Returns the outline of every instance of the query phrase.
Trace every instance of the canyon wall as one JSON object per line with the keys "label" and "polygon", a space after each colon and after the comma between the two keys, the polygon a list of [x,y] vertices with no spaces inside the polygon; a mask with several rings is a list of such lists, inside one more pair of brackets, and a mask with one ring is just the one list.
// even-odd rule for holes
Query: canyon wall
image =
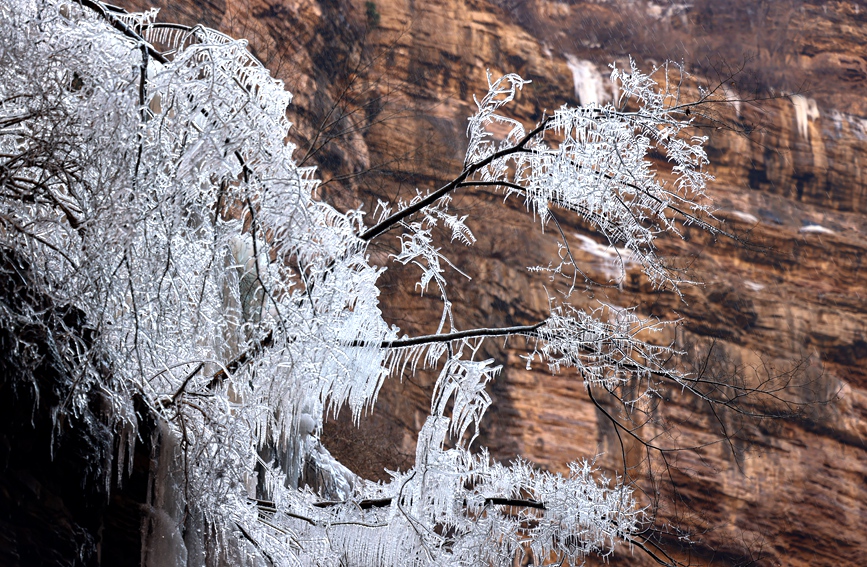
{"label": "canyon wall", "polygon": [[[494,0],[211,0],[163,3],[160,20],[200,23],[249,40],[251,48],[295,93],[293,139],[299,146],[298,159],[321,168],[323,197],[341,208],[363,205],[372,215],[378,199],[395,201],[438,186],[461,172],[467,118],[475,108],[472,96],[486,92],[486,73],[516,72],[531,80],[509,112],[529,126],[556,107],[607,97],[606,65],[626,65],[631,55],[645,70],[668,59],[681,62],[694,76],[683,88],[692,97],[701,85],[720,95],[698,113],[715,177],[709,189],[721,225],[732,237],[714,237],[692,226],[660,243],[664,256],[700,285],[684,287],[682,297],[670,290],[655,290],[636,269],[612,284],[611,262],[588,226],[564,213],[559,222],[587,276],[609,286],[579,282],[585,304],[637,305],[639,313],[682,322],[665,336],[686,353],[678,364],[713,383],[737,383],[754,393],[728,408],[712,406],[678,388],[661,391],[657,401],[638,406],[629,423],[614,398],[591,399],[577,375],[526,367],[527,344],[514,340],[485,347],[503,365],[481,440],[498,459],[522,456],[549,469],[562,470],[568,462],[586,456],[611,473],[632,476],[656,518],[659,544],[680,561],[717,565],[860,565],[867,550],[867,450],[867,301],[862,264],[867,241],[867,203],[861,165],[867,158],[867,9],[854,2],[699,0],[692,5],[620,0],[581,2]],[[444,251],[471,280],[450,273],[449,293],[460,329],[532,323],[547,316],[550,295],[564,286],[526,268],[556,259],[560,234],[550,225],[543,229],[519,200],[480,190],[455,195],[455,210],[466,215],[479,241],[471,248],[446,244]],[[343,415],[325,428],[324,441],[347,465],[366,476],[383,478],[383,469],[408,466],[416,434],[428,412],[433,377],[423,372],[386,383],[375,411],[356,430]],[[415,293],[413,272],[395,268],[382,277],[386,318],[410,334],[433,332],[440,318],[438,300]],[[651,565],[651,557],[624,549],[611,563]],[[385,263],[398,240],[385,235],[370,252]],[[123,1],[128,10],[160,4]],[[632,432],[663,452],[637,443]]]}

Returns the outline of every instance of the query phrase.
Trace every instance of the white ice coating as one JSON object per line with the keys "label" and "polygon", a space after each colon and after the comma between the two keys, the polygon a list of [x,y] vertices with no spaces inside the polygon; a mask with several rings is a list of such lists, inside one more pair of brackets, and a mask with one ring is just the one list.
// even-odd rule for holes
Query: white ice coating
{"label": "white ice coating", "polygon": [[142,523],[142,567],[269,567],[261,551],[256,549],[251,542],[239,537],[234,530],[208,522],[195,501],[188,502],[185,496],[188,481],[184,475],[184,461],[177,435],[164,421],[160,421],[152,439],[156,454],[151,462],[149,497],[147,512]]}
{"label": "white ice coating", "polygon": [[795,111],[796,124],[800,135],[804,140],[809,140],[809,122],[818,119],[820,115],[816,101],[801,95],[792,95],[791,98]]}
{"label": "white ice coating", "polygon": [[154,437],[154,442],[159,448],[159,453],[152,461],[149,514],[142,524],[142,562],[145,567],[179,566],[188,564],[188,557],[183,532],[185,502],[183,496],[183,469],[180,462],[180,450],[175,438],[165,423],[160,421],[158,432]]}
{"label": "white ice coating", "polygon": [[567,65],[572,73],[573,79],[574,93],[583,107],[592,104],[601,105],[605,102],[616,97],[616,84],[603,78],[595,64],[586,60],[582,60],[571,54],[565,54]]}
{"label": "white ice coating", "polygon": [[847,119],[850,126],[852,130],[857,138],[862,141],[867,141],[867,119],[862,118],[849,115],[847,115]]}
{"label": "white ice coating", "polygon": [[723,89],[726,99],[731,104],[734,109],[738,118],[741,116],[742,102],[739,95],[736,90],[727,85],[723,84]]}

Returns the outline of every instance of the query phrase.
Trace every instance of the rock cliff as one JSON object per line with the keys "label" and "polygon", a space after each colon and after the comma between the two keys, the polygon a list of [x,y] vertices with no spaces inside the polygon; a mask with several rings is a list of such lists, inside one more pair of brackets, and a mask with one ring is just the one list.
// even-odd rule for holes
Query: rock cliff
{"label": "rock cliff", "polygon": [[[711,106],[714,121],[701,119],[716,179],[709,189],[724,227],[738,239],[718,238],[686,226],[683,239],[665,239],[662,251],[701,285],[684,288],[684,296],[652,289],[636,271],[614,287],[588,286],[587,300],[639,306],[640,312],[683,322],[669,335],[686,353],[681,363],[711,380],[734,380],[761,391],[738,408],[779,417],[757,418],[703,404],[678,389],[665,392],[652,421],[624,425],[655,445],[678,450],[662,453],[646,450],[606,418],[621,411],[611,400],[594,405],[577,376],[525,369],[525,344],[516,340],[490,352],[504,363],[482,440],[499,459],[519,455],[556,470],[574,458],[597,456],[599,466],[636,477],[663,530],[669,522],[691,530],[692,546],[685,546],[674,529],[660,535],[661,544],[679,560],[718,565],[858,565],[864,563],[867,508],[867,294],[862,263],[867,247],[867,197],[861,163],[867,161],[867,10],[857,2],[698,0],[692,4],[635,0],[556,1],[476,0],[207,0],[198,2],[162,2],[161,20],[207,25],[249,40],[252,49],[295,93],[294,119],[300,159],[321,167],[323,197],[339,205],[375,209],[376,198],[405,198],[449,179],[461,170],[467,116],[474,110],[472,95],[486,91],[485,73],[516,72],[531,80],[512,111],[528,125],[559,105],[607,95],[601,79],[609,62],[623,65],[631,54],[643,68],[668,59],[682,62],[696,77],[688,89],[704,84],[730,101]],[[516,200],[477,190],[456,196],[456,207],[471,217],[479,241],[471,250],[453,246],[446,252],[473,280],[453,276],[450,292],[460,328],[535,322],[547,312],[550,281],[525,269],[557,257],[559,233],[539,227]],[[340,418],[326,428],[326,443],[346,464],[369,476],[406,464],[429,403],[432,378],[423,373],[386,384],[374,414],[357,431]],[[431,332],[439,319],[437,301],[413,295],[412,275],[396,268],[384,277],[386,317],[409,332]],[[587,227],[565,214],[560,223],[591,278],[608,281],[610,267]],[[653,564],[647,555],[625,552],[614,564]],[[370,253],[386,258],[396,239],[383,238]],[[121,2],[131,10],[161,3]]]}

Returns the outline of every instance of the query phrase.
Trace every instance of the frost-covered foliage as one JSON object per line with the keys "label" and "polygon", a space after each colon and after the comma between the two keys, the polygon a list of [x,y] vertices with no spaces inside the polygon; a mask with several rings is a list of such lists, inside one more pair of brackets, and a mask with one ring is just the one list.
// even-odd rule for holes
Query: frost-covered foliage
{"label": "frost-covered foliage", "polygon": [[[704,138],[684,135],[689,123],[678,110],[676,96],[666,90],[658,90],[652,78],[639,72],[633,63],[629,72],[614,67],[610,79],[618,84],[618,100],[603,106],[593,103],[579,107],[561,107],[528,134],[522,123],[498,113],[527,82],[515,75],[508,75],[491,82],[489,92],[479,104],[479,113],[470,120],[467,164],[489,162],[474,172],[480,182],[501,184],[507,192],[521,195],[533,211],[546,219],[551,205],[573,211],[593,224],[612,246],[621,245],[631,251],[631,257],[620,259],[621,270],[628,259],[638,262],[654,283],[676,285],[680,280],[667,269],[655,253],[654,238],[662,231],[678,231],[672,219],[677,214],[688,221],[696,220],[694,215],[708,212],[703,200],[705,183],[710,178],[704,170],[707,160],[703,147]],[[647,157],[651,150],[663,155],[671,165],[672,180],[666,180],[657,174]],[[511,130],[501,142],[493,141],[487,127],[494,123],[506,124]],[[641,105],[635,110],[627,111],[629,102]]]}
{"label": "frost-covered foliage", "polygon": [[[686,136],[677,101],[635,68],[612,71],[618,99],[604,106],[562,107],[532,130],[500,113],[526,81],[513,74],[492,81],[468,127],[469,147],[463,172],[440,190],[382,208],[378,224],[366,228],[360,211],[339,212],[315,198],[316,175],[294,163],[285,112],[291,97],[247,51],[246,44],[209,29],[156,24],[154,12],[128,15],[94,2],[15,0],[0,6],[0,244],[16,253],[54,302],[82,309],[94,340],[64,357],[79,393],[98,387],[111,398],[123,439],[117,455],[120,469],[137,431],[132,399],[141,399],[159,419],[161,438],[151,515],[146,519],[147,564],[414,565],[503,565],[528,552],[538,561],[581,563],[588,552],[606,556],[635,542],[645,519],[628,486],[602,476],[588,462],[574,463],[565,476],[539,471],[520,458],[507,467],[470,448],[490,400],[485,388],[500,370],[491,360],[475,360],[484,336],[524,335],[533,346],[528,365],[538,358],[557,372],[572,366],[589,388],[614,388],[622,380],[639,377],[650,395],[658,378],[680,379],[664,365],[672,350],[646,341],[662,324],[607,305],[591,313],[553,300],[549,319],[523,328],[456,330],[435,230],[441,224],[467,246],[476,241],[463,218],[448,211],[452,192],[466,185],[490,185],[523,197],[532,212],[548,223],[551,207],[573,210],[595,225],[615,249],[630,252],[619,264],[638,263],[655,284],[678,283],[655,254],[654,239],[660,231],[676,231],[672,213],[689,220],[704,210],[704,140]],[[385,379],[419,363],[441,368],[428,419],[419,437],[415,466],[382,485],[362,480],[333,458],[317,439],[325,414],[348,405],[356,418],[372,406]],[[368,262],[367,243],[393,228],[403,229],[397,262],[420,266],[422,292],[434,284],[445,305],[437,335],[404,338],[381,317],[377,279],[385,268]],[[672,167],[668,181],[657,175],[646,156],[652,150],[666,156]],[[498,141],[487,128],[504,123],[511,132]],[[87,400],[78,395],[66,412]],[[558,273],[572,263],[561,258]]]}

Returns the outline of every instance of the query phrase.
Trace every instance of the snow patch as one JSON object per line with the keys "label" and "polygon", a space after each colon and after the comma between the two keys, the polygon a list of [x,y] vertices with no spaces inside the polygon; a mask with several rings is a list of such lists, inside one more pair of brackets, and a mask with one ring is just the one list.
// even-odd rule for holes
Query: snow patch
{"label": "snow patch", "polygon": [[857,138],[861,141],[867,141],[867,120],[859,117],[852,116],[848,116],[848,121],[851,129]]}
{"label": "snow patch", "polygon": [[663,7],[660,5],[648,3],[646,10],[648,16],[654,19],[661,19],[663,15]]}
{"label": "snow patch", "polygon": [[729,214],[739,220],[746,223],[755,224],[759,222],[759,219],[755,216],[749,213],[741,211],[730,211]]}
{"label": "snow patch", "polygon": [[632,258],[632,252],[626,248],[619,248],[611,245],[602,244],[591,238],[581,234],[575,233],[574,236],[579,242],[579,248],[593,256],[602,260],[602,268],[605,273],[619,283],[623,275],[622,271],[626,269],[631,265],[637,264]]}
{"label": "snow patch", "polygon": [[816,101],[801,95],[792,95],[791,98],[795,111],[796,122],[799,133],[803,139],[809,140],[809,122],[819,118],[820,115]]}
{"label": "snow patch", "polygon": [[800,228],[799,232],[802,233],[827,234],[837,234],[834,230],[815,224],[809,224]]}
{"label": "snow patch", "polygon": [[839,111],[833,108],[829,113],[831,119],[838,134],[842,131],[843,124],[845,117],[845,115]]}
{"label": "snow patch", "polygon": [[567,65],[572,73],[573,77],[574,92],[583,107],[593,104],[600,105],[616,96],[616,86],[612,83],[610,92],[606,87],[605,81],[595,65],[590,61],[582,60],[571,54],[565,54]]}
{"label": "snow patch", "polygon": [[658,20],[668,20],[675,16],[681,16],[681,19],[684,19],[686,14],[693,5],[685,3],[675,3],[666,5],[666,6],[649,2],[646,4],[646,13],[650,18]]}
{"label": "snow patch", "polygon": [[744,280],[744,286],[750,290],[756,292],[763,290],[765,287],[764,285],[759,283],[748,280]]}

